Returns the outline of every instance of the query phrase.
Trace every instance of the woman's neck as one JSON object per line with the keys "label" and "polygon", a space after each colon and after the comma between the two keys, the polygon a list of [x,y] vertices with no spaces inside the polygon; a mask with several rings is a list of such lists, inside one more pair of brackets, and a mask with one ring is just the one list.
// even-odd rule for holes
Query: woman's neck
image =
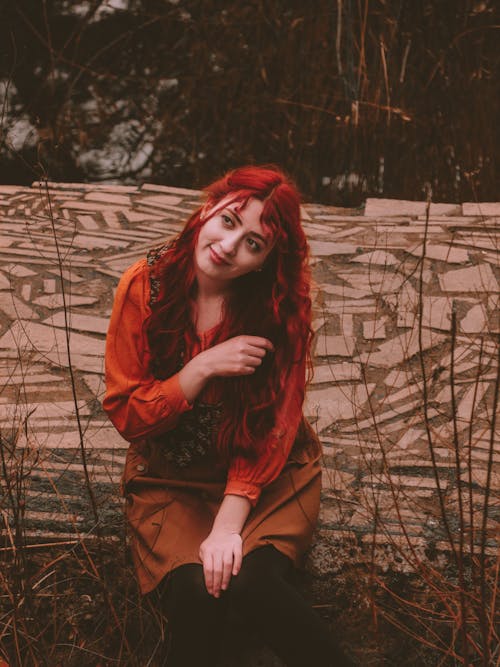
{"label": "woman's neck", "polygon": [[196,286],[196,295],[195,297],[196,301],[221,301],[225,299],[229,296],[231,289],[230,282],[224,281],[224,282],[208,280],[207,279],[201,280],[197,277]]}
{"label": "woman's neck", "polygon": [[208,295],[198,294],[195,300],[192,315],[193,321],[197,332],[200,333],[210,330],[219,324],[223,318],[224,310],[224,298],[220,295]]}

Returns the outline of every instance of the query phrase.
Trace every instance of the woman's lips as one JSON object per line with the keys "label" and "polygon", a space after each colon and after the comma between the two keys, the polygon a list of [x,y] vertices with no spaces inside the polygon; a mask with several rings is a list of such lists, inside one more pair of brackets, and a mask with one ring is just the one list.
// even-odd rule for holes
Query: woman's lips
{"label": "woman's lips", "polygon": [[229,262],[228,262],[218,255],[214,249],[210,246],[209,248],[212,261],[216,264],[219,265],[229,265]]}

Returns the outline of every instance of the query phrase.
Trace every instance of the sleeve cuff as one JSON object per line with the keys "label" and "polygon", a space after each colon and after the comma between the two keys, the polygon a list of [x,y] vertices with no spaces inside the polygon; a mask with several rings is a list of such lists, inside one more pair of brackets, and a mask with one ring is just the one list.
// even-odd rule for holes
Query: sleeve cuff
{"label": "sleeve cuff", "polygon": [[175,413],[186,412],[194,407],[187,400],[181,387],[179,379],[179,373],[176,373],[171,377],[161,382],[160,395],[166,398],[169,405]]}
{"label": "sleeve cuff", "polygon": [[254,508],[260,498],[261,490],[262,490],[260,485],[235,479],[233,480],[228,480],[225,488],[224,495],[237,495],[246,497],[251,503]]}

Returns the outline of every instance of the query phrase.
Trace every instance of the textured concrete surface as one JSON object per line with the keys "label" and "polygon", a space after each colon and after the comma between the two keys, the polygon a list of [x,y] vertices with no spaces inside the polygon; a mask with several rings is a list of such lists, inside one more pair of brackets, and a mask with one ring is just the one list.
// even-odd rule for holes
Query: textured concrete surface
{"label": "textured concrete surface", "polygon": [[[315,286],[315,374],[307,394],[306,411],[324,443],[324,494],[320,528],[309,566],[318,575],[338,568],[338,544],[375,549],[376,558],[390,567],[407,568],[405,553],[446,552],[450,547],[441,515],[440,495],[454,541],[461,530],[473,550],[478,543],[488,484],[487,551],[495,554],[499,515],[499,436],[491,433],[498,362],[499,318],[499,268],[498,239],[500,204],[432,204],[427,224],[425,202],[368,199],[363,212],[309,204],[304,207],[304,224],[311,246]],[[0,423],[3,441],[4,489],[22,479],[22,502],[15,507],[23,515],[27,541],[74,540],[97,531],[85,485],[81,443],[97,503],[101,532],[110,536],[122,535],[122,520],[117,487],[127,446],[102,413],[104,339],[116,284],[124,269],[167,236],[175,232],[200,201],[196,191],[152,185],[140,187],[48,183],[27,187],[0,186],[0,374]],[[13,504],[3,503],[7,540]],[[456,319],[455,347],[452,355],[451,330],[453,315]],[[458,513],[458,489],[462,489],[463,517]],[[73,372],[76,403],[72,388],[69,363]],[[453,392],[449,378],[453,364]]]}

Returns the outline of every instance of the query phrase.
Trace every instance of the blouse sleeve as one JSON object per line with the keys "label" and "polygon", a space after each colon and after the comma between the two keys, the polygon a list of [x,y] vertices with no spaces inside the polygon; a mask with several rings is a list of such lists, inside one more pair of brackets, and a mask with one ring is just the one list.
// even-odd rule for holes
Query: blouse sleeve
{"label": "blouse sleeve", "polygon": [[258,501],[262,489],[276,479],[282,470],[287,460],[295,440],[302,417],[302,406],[304,397],[305,379],[305,361],[294,366],[291,372],[277,410],[275,427],[270,433],[260,455],[257,460],[250,460],[242,456],[235,456],[230,465],[225,490],[225,495],[230,494],[244,496],[248,498],[254,507]]}
{"label": "blouse sleeve", "polygon": [[141,260],[132,266],[123,274],[117,289],[106,340],[105,370],[106,380],[106,391],[103,407],[119,433],[130,442],[144,437],[158,435],[174,427],[180,414],[191,408],[182,391],[177,374],[165,380],[157,380],[149,371],[150,353],[144,328],[144,322],[149,313],[149,277],[146,260]]}

